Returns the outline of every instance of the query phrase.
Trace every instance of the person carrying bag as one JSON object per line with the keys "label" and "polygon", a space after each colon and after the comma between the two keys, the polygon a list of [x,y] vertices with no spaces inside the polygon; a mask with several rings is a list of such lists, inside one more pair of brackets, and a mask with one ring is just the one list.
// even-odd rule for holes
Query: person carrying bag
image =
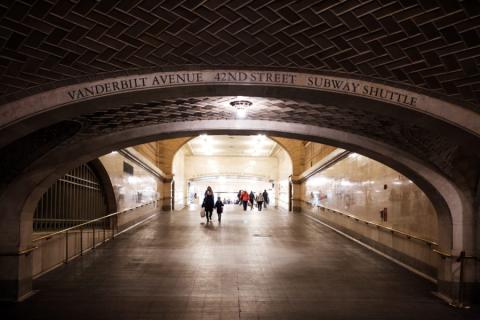
{"label": "person carrying bag", "polygon": [[212,218],[212,214],[215,202],[214,200],[214,196],[212,188],[208,186],[206,191],[202,205],[202,208],[204,208],[204,211],[207,218],[207,224]]}

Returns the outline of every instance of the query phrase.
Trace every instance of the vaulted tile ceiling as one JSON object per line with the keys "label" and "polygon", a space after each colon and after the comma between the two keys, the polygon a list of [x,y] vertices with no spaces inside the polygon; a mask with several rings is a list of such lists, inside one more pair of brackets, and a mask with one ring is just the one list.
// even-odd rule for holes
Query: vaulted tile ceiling
{"label": "vaulted tile ceiling", "polygon": [[221,1],[217,0],[197,1],[190,0],[158,1],[147,0],[97,1],[1,1],[0,8],[0,95],[5,101],[36,91],[69,82],[131,72],[135,70],[152,70],[189,65],[206,66],[240,66],[284,68],[297,68],[340,72],[414,86],[454,98],[475,108],[474,104],[480,102],[480,3],[475,0],[453,1],[374,0],[322,1]]}
{"label": "vaulted tile ceiling", "polygon": [[[404,123],[394,118],[387,116],[350,108],[344,106],[340,107],[269,98],[257,98],[252,99],[254,103],[248,112],[247,119],[265,120],[313,125],[355,133],[394,145],[433,163],[444,172],[451,172],[455,160],[454,153],[458,148],[458,143],[451,140],[449,136],[420,127],[412,121]],[[76,119],[82,125],[81,133],[68,142],[74,144],[83,139],[139,127],[179,121],[192,121],[200,119],[235,119],[235,111],[225,109],[225,101],[229,101],[236,97],[212,97],[180,98],[173,100],[160,100],[142,104],[126,105],[102,111],[84,115]]]}
{"label": "vaulted tile ceiling", "polygon": [[201,135],[188,142],[188,145],[193,155],[204,156],[237,156],[260,157],[267,157],[271,156],[277,143],[263,135],[238,136],[226,135]]}

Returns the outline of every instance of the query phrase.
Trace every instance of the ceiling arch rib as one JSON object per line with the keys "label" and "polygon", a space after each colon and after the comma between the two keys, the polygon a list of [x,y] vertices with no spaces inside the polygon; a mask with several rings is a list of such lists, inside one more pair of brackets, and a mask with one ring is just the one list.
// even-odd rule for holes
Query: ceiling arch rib
{"label": "ceiling arch rib", "polygon": [[[433,199],[445,233],[441,245],[447,247],[451,246],[451,231],[458,235],[462,234],[462,216],[472,214],[463,205],[458,190],[445,178],[407,153],[383,143],[354,134],[351,134],[337,130],[293,123],[288,124],[279,122],[260,120],[203,120],[192,123],[191,121],[159,124],[147,127],[136,127],[120,132],[114,132],[106,136],[98,136],[83,140],[73,144],[65,145],[61,148],[66,152],[57,152],[41,159],[31,168],[28,174],[33,176],[20,179],[15,183],[21,183],[23,189],[30,183],[45,185],[48,188],[47,182],[41,183],[35,180],[40,178],[45,169],[55,165],[55,171],[59,172],[105,153],[113,148],[121,148],[126,146],[174,136],[188,136],[199,130],[213,134],[249,134],[263,132],[276,136],[304,139],[328,144],[358,152],[381,162],[391,167],[410,178],[422,188]],[[463,245],[459,242],[455,242],[453,248],[456,250]],[[448,228],[453,219],[454,231]],[[94,146],[103,141],[101,149]],[[452,238],[456,241],[462,241],[458,236]],[[17,192],[15,188],[6,192]],[[55,179],[50,174],[48,179]],[[78,155],[73,160],[72,155]]]}
{"label": "ceiling arch rib", "polygon": [[[267,120],[292,123],[300,123],[339,129],[384,141],[390,144],[399,146],[403,149],[415,154],[422,159],[428,159],[444,172],[452,172],[452,153],[457,150],[458,145],[446,137],[412,123],[403,123],[391,117],[377,115],[363,111],[342,107],[327,106],[280,99],[256,98],[258,103],[249,112],[248,119]],[[225,97],[201,97],[170,100],[158,100],[145,104],[127,105],[99,112],[80,116],[77,120],[82,123],[82,134],[79,139],[85,135],[101,135],[136,127],[168,122],[204,120],[211,119],[232,119],[232,114],[224,109],[223,104]]]}

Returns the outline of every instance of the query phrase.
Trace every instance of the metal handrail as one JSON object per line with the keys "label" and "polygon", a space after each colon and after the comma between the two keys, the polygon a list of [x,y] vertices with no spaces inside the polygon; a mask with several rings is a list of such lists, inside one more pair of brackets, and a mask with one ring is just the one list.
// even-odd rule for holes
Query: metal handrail
{"label": "metal handrail", "polygon": [[458,256],[453,255],[450,253],[443,252],[438,250],[434,250],[432,251],[440,255],[442,259],[450,258],[454,258],[458,264],[459,262],[460,264],[459,285],[456,299],[454,299],[449,303],[453,306],[459,308],[468,308],[470,307],[464,304],[464,287],[465,283],[464,278],[464,268],[465,260],[469,259],[478,260],[480,259],[476,256],[470,255],[465,255],[465,251],[461,251]]}
{"label": "metal handrail", "polygon": [[34,246],[17,252],[4,253],[0,254],[0,256],[16,256],[27,255],[34,251],[35,250],[39,248],[36,246]]}
{"label": "metal handrail", "polygon": [[[48,240],[54,236],[65,233],[67,236],[69,231],[71,231],[80,228],[81,234],[84,226],[119,215],[126,212],[135,210],[139,208],[144,207],[148,205],[156,203],[159,199],[151,201],[135,207],[129,208],[124,210],[109,214],[105,216],[99,218],[93,219],[83,223],[45,235],[38,238],[32,240],[32,243],[37,242],[41,240]],[[32,247],[15,252],[7,253],[0,253],[0,256],[16,256],[27,255],[40,247],[38,246],[32,246]],[[68,262],[68,241],[66,241],[66,262]],[[112,229],[112,234],[111,238],[114,238],[115,234],[114,225]],[[103,228],[104,232],[104,237],[103,242],[107,241],[106,240],[105,233],[105,228]],[[94,243],[95,248],[95,234],[93,239]],[[80,254],[83,254],[83,248],[82,248]],[[95,230],[95,224],[92,229]]]}
{"label": "metal handrail", "polygon": [[99,218],[93,219],[83,223],[64,229],[48,234],[32,240],[32,242],[36,242],[45,239],[49,239],[54,236],[60,234],[65,233],[72,230],[77,229],[90,224],[115,216],[117,216],[120,214],[140,208],[151,204],[156,202],[158,200],[153,200],[153,201],[143,204],[139,206],[126,209],[121,211],[115,212]]}
{"label": "metal handrail", "polygon": [[439,255],[443,258],[450,258],[454,256],[450,253],[445,252],[438,250],[434,249],[433,252],[438,254]]}
{"label": "metal handrail", "polygon": [[[433,252],[437,253],[439,255],[443,258],[454,258],[458,259],[460,257],[463,259],[471,259],[478,260],[478,257],[471,255],[467,255],[460,253],[460,255],[458,256],[456,256],[450,253],[448,253],[434,249]],[[464,252],[463,250],[462,252]]]}
{"label": "metal handrail", "polygon": [[[332,209],[322,205],[318,204],[316,206],[345,216],[356,221],[365,223],[365,224],[374,226],[379,229],[382,229],[388,231],[392,233],[401,235],[407,238],[408,239],[412,239],[423,242],[429,245],[430,246],[438,246],[438,243],[421,237],[388,227],[379,224],[374,222],[359,218],[355,216],[345,212],[336,209]],[[310,203],[304,200],[303,201],[311,205]]]}

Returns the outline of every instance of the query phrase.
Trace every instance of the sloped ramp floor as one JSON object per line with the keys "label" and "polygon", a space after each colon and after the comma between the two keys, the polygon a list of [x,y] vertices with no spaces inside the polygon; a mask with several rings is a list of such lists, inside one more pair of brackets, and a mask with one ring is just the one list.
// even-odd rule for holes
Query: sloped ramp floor
{"label": "sloped ramp floor", "polygon": [[149,222],[124,234],[93,252],[51,272],[33,282],[38,293],[23,303],[0,305],[2,319],[194,319],[341,319],[480,319],[479,310],[456,310],[431,295],[434,285],[311,220],[302,215],[282,213],[270,208],[265,211],[242,211],[238,206],[228,205],[220,226],[214,213],[214,223],[206,225],[200,218],[196,209],[187,209],[170,214],[160,214]]}

